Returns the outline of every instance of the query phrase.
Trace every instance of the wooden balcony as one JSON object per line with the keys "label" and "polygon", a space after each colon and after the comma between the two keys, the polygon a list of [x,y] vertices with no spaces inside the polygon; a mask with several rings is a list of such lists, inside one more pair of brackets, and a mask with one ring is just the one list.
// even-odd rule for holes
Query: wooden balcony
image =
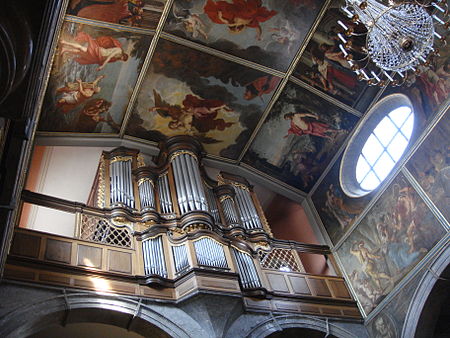
{"label": "wooden balcony", "polygon": [[32,193],[24,193],[24,201],[72,213],[76,224],[74,238],[21,228],[16,228],[5,271],[6,279],[65,287],[123,294],[177,302],[181,301],[199,293],[211,293],[242,297],[247,310],[264,312],[299,313],[359,319],[360,313],[345,284],[342,277],[306,273],[298,251],[316,254],[331,254],[326,247],[272,239],[263,244],[265,250],[253,250],[251,246],[243,246],[241,242],[219,235],[215,231],[201,228],[182,233],[174,233],[174,228],[162,222],[145,226],[124,221],[119,225],[115,224],[113,215],[117,215],[118,210],[97,209],[80,204]]}

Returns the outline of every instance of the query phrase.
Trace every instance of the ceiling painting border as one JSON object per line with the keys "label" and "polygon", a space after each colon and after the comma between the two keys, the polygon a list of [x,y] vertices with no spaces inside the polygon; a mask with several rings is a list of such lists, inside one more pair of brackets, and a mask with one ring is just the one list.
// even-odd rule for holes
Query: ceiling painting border
{"label": "ceiling painting border", "polygon": [[261,118],[256,126],[238,158],[238,162],[240,163],[256,137],[270,112],[284,89],[290,77],[293,73],[306,47],[313,35],[317,27],[322,19],[332,0],[326,0],[309,31],[305,37],[296,54],[291,63],[286,71],[285,75],[271,99],[264,112]]}
{"label": "ceiling painting border", "polygon": [[126,129],[133,110],[141,87],[148,70],[149,65],[155,51],[163,28],[168,15],[172,6],[174,0],[167,0],[162,13],[151,42],[145,59],[135,86],[129,101],[123,120],[120,132],[119,134],[122,139],[125,134]]}

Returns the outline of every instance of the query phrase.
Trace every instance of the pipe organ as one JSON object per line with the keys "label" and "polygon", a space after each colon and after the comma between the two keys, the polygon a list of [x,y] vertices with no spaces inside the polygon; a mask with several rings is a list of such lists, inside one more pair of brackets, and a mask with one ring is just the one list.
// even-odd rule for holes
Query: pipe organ
{"label": "pipe organ", "polygon": [[242,297],[247,311],[281,311],[318,314],[341,313],[343,317],[359,316],[356,306],[346,288],[342,277],[309,274],[302,262],[301,252],[323,256],[332,254],[328,247],[274,239],[252,187],[244,178],[222,172],[214,179],[209,178],[202,166],[202,149],[200,143],[191,137],[177,136],[160,143],[160,153],[146,165],[139,151],[121,147],[102,154],[87,205],[29,191],[22,191],[22,202],[75,214],[75,239],[24,228],[16,228],[9,258],[9,278],[63,286],[96,290],[100,287],[94,281],[103,280],[102,289],[165,301],[181,301],[202,292]]}
{"label": "pipe organ", "polygon": [[[220,173],[216,180],[209,178],[202,166],[202,149],[200,143],[191,137],[179,136],[169,139],[160,146],[160,154],[154,158],[154,164],[146,166],[137,150],[118,148],[108,152],[104,152],[101,158],[89,202],[93,206],[109,209],[114,216],[110,221],[101,223],[113,226],[117,229],[126,228],[131,230],[142,256],[144,274],[162,279],[180,276],[195,265],[199,268],[239,273],[242,287],[248,289],[261,287],[255,262],[258,258],[257,249],[267,249],[271,233],[251,186],[245,179],[226,173]],[[98,234],[100,229],[91,226]],[[100,236],[89,237],[100,240]],[[101,228],[103,232],[108,230]]]}

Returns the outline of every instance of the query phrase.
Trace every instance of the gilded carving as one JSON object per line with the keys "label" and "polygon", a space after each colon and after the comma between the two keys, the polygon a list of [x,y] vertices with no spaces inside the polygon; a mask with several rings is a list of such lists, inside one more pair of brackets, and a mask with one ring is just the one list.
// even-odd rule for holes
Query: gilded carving
{"label": "gilded carving", "polygon": [[169,161],[171,162],[178,156],[185,154],[187,154],[193,157],[196,161],[198,160],[196,154],[192,152],[187,150],[180,150],[175,152],[170,156],[170,160]]}

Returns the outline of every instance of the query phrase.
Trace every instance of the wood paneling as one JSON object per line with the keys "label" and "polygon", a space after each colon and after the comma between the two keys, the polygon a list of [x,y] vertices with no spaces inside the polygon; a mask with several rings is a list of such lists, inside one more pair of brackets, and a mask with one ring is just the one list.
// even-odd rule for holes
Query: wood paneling
{"label": "wood paneling", "polygon": [[331,292],[330,292],[326,283],[325,280],[316,278],[308,278],[308,283],[313,295],[315,296],[330,297],[331,297]]}
{"label": "wood paneling", "polygon": [[290,292],[288,286],[284,277],[282,274],[268,273],[266,273],[267,278],[270,284],[270,286],[273,291],[286,293]]}
{"label": "wood paneling", "polygon": [[345,281],[335,280],[328,280],[327,282],[329,285],[331,289],[334,296],[338,298],[351,299],[351,297],[344,282]]}
{"label": "wood paneling", "polygon": [[102,249],[97,247],[90,246],[84,245],[78,245],[78,254],[77,265],[82,266],[98,268],[100,269],[102,266]]}
{"label": "wood paneling", "polygon": [[132,270],[132,260],[131,255],[130,253],[113,250],[108,250],[109,258],[109,271],[119,272],[123,273],[127,273],[131,274]]}
{"label": "wood paneling", "polygon": [[41,238],[39,237],[21,233],[15,233],[11,250],[11,254],[21,256],[36,258],[38,258],[39,254]]}
{"label": "wood paneling", "polygon": [[294,293],[304,295],[311,295],[311,292],[306,281],[305,277],[289,276],[288,277],[288,278],[291,284]]}
{"label": "wood paneling", "polygon": [[70,242],[62,241],[48,238],[46,243],[45,254],[45,258],[46,260],[69,264],[71,263],[71,251],[72,243]]}

